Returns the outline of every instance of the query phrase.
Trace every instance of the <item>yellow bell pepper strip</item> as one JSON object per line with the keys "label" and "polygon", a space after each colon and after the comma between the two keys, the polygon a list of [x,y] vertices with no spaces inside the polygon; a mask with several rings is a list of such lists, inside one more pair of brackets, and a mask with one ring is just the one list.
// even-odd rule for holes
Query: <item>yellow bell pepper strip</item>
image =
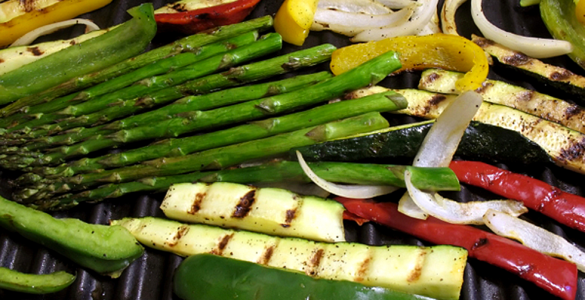
{"label": "yellow bell pepper strip", "polygon": [[581,24],[585,25],[585,1],[577,0],[575,0],[576,7],[575,10],[575,15],[577,19]]}
{"label": "yellow bell pepper strip", "polygon": [[391,50],[400,53],[402,68],[396,72],[407,70],[419,70],[429,68],[440,68],[467,72],[464,77],[457,81],[456,86],[459,92],[477,89],[487,77],[489,66],[488,60],[483,49],[469,40],[459,36],[443,34],[434,34],[425,36],[404,36],[391,38],[378,41],[352,45],[337,50],[333,53],[330,67],[332,72],[337,75],[347,71],[376,56]]}
{"label": "yellow bell pepper strip", "polygon": [[[51,3],[50,1],[43,1],[51,5],[44,7],[35,7],[32,9],[27,9],[23,11],[24,13],[16,17],[12,18],[7,17],[8,21],[0,23],[0,48],[7,46],[23,35],[39,27],[53,23],[70,19],[80,15],[98,9],[108,4],[113,0],[63,0]],[[3,2],[2,5],[8,5],[13,1]]]}
{"label": "yellow bell pepper strip", "polygon": [[311,26],[313,22],[314,16],[317,9],[318,0],[285,0],[277,12],[274,19],[274,28],[282,37],[285,42],[295,45],[300,46],[303,44],[310,31]]}

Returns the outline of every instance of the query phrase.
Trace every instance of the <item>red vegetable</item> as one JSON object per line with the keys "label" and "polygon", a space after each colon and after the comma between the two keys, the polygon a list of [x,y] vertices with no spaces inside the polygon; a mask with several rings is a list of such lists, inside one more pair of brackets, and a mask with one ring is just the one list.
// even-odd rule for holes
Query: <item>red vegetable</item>
{"label": "red vegetable", "polygon": [[465,161],[453,161],[449,166],[456,174],[460,181],[472,185],[481,187],[501,196],[511,199],[522,201],[526,207],[540,212],[545,215],[554,219],[561,223],[578,230],[585,231],[585,198],[573,194],[567,193],[557,188],[539,180],[524,175],[518,174],[489,165],[481,162]]}
{"label": "red vegetable", "polygon": [[344,205],[349,212],[358,216],[404,232],[435,244],[445,244],[463,247],[468,250],[469,256],[509,271],[524,279],[532,282],[554,295],[568,300],[575,298],[577,287],[577,277],[578,273],[576,265],[538,252],[513,241],[467,225],[450,224],[431,217],[426,220],[415,219],[398,212],[396,203],[377,203],[371,200],[335,198]]}
{"label": "red vegetable", "polygon": [[250,13],[255,6],[261,0],[240,0],[233,2],[194,10],[176,13],[165,13],[155,14],[155,19],[161,31],[179,31],[187,34],[191,34],[219,26],[237,23],[243,21]]}

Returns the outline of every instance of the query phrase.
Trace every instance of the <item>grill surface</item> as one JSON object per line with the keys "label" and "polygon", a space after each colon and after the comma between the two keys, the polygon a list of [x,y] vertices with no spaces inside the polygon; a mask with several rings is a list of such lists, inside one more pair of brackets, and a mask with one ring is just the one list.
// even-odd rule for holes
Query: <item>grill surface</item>
{"label": "grill surface", "polygon": [[[21,294],[0,290],[0,299],[98,299],[102,300],[119,299],[177,299],[172,292],[172,278],[174,270],[183,259],[178,256],[148,249],[145,254],[130,266],[119,279],[111,279],[80,268],[63,257],[14,234],[1,231],[0,236],[0,266],[32,273],[46,273],[61,270],[77,273],[78,278],[71,287],[59,293],[42,296]],[[467,265],[461,299],[469,300],[490,299],[547,299],[553,297],[532,284],[504,271],[471,258]],[[92,223],[107,224],[108,220],[131,216],[163,216],[159,206],[164,194],[132,195],[95,204],[83,204],[69,211],[54,213],[55,217],[73,217]],[[542,37],[550,37],[540,18],[537,7],[520,8],[517,0],[500,0],[484,5],[488,19],[501,28],[520,34]],[[584,183],[585,176],[565,171],[553,166],[500,165],[498,165],[540,179],[573,193],[585,195]],[[427,245],[416,238],[373,224],[366,224],[361,227],[346,222],[348,240],[374,245],[387,244],[404,244]],[[93,20],[103,28],[123,22],[130,17],[124,11],[143,2],[136,0],[115,0],[107,7],[83,16]],[[491,69],[490,77],[503,80],[546,93],[559,96],[561,92],[545,84],[537,83],[517,72],[497,65]],[[585,234],[568,228],[536,213],[531,212],[526,215],[531,220],[581,246],[585,246]],[[331,33],[311,33],[304,48],[323,43],[332,43],[339,47],[349,44],[347,38]],[[465,3],[457,14],[460,33],[466,37],[479,32],[471,20],[469,3]],[[419,75],[415,72],[387,78],[381,84],[390,87],[416,87]],[[464,187],[462,192],[451,196],[462,201],[490,198],[494,196],[478,189]],[[282,1],[262,0],[250,17],[256,17],[275,13]],[[562,65],[577,73],[585,73],[565,56],[547,61],[556,64]],[[65,38],[80,34],[84,29],[77,27],[53,35],[52,37]],[[2,171],[1,175],[3,191],[6,196],[8,189],[7,180],[18,175],[12,172]],[[585,277],[580,272],[577,299],[584,299],[583,281]],[[412,118],[389,116],[391,123],[395,124],[414,121]],[[164,39],[159,36],[152,42],[155,47],[169,42],[168,38]],[[297,47],[285,45],[281,53],[296,51]],[[155,0],[153,4],[157,9],[167,1]],[[326,70],[328,65],[322,65],[312,70]]]}

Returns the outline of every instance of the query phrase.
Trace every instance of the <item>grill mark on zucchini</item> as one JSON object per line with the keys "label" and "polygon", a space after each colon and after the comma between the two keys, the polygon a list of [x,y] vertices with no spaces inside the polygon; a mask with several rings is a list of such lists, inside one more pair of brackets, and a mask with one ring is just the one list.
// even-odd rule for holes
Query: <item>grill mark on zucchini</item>
{"label": "grill mark on zucchini", "polygon": [[184,236],[188,233],[189,229],[189,227],[185,225],[178,227],[176,233],[171,239],[168,243],[167,241],[166,244],[167,245],[172,248],[173,247],[175,247],[183,236]]}
{"label": "grill mark on zucchini", "polygon": [[[585,134],[585,110],[577,105],[565,101],[557,98],[503,82],[494,80],[486,80],[481,87],[475,91],[482,95],[485,101],[508,106],[559,124],[580,132]],[[454,89],[455,81],[463,76],[462,73],[440,70],[427,70],[423,72],[418,88],[437,93],[454,93]],[[431,82],[424,79],[430,76],[436,79]],[[431,75],[435,73],[440,76]]]}
{"label": "grill mark on zucchini", "polygon": [[358,282],[362,282],[367,274],[367,272],[370,268],[371,256],[368,256],[361,262],[356,275],[354,278],[354,281]]}
{"label": "grill mark on zucchini", "polygon": [[263,265],[267,265],[274,252],[274,246],[270,246],[268,247],[267,247],[261,256],[258,260],[257,263]]}
{"label": "grill mark on zucchini", "polygon": [[195,196],[195,198],[191,207],[188,213],[193,215],[197,213],[201,208],[201,204],[206,195],[206,193],[197,193]]}
{"label": "grill mark on zucchini", "polygon": [[321,247],[314,252],[309,261],[310,265],[308,265],[306,270],[306,274],[313,277],[317,275],[317,268],[319,267],[324,254],[324,251]]}
{"label": "grill mark on zucchini", "polygon": [[214,248],[211,252],[211,254],[213,254],[221,256],[223,255],[223,252],[231,239],[234,235],[234,233],[230,233],[232,234],[228,234],[224,235],[218,243],[216,248]]}
{"label": "grill mark on zucchini", "polygon": [[252,190],[251,190],[242,197],[241,197],[239,202],[236,206],[232,215],[232,217],[241,219],[246,217],[250,211],[255,201],[256,197],[256,190],[254,189]]}
{"label": "grill mark on zucchini", "polygon": [[286,228],[290,227],[292,220],[295,218],[296,214],[297,211],[299,207],[296,208],[287,210],[286,213],[285,223],[281,224],[282,227]]}
{"label": "grill mark on zucchini", "polygon": [[416,282],[420,277],[421,276],[425,258],[426,258],[428,254],[426,249],[421,249],[418,254],[418,259],[417,259],[415,267],[413,269],[409,274],[407,278],[407,281],[411,283],[412,282]]}

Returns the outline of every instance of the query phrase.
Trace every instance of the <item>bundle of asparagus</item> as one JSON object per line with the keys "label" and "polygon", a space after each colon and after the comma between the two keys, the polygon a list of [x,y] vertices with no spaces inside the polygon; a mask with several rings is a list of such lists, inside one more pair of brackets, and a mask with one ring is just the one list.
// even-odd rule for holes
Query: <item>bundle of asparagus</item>
{"label": "bundle of asparagus", "polygon": [[[6,127],[2,133],[0,164],[3,168],[28,172],[13,181],[15,188],[13,199],[41,209],[62,209],[83,201],[117,197],[129,192],[159,190],[186,178],[209,178],[228,172],[226,168],[250,161],[285,154],[292,148],[388,127],[388,122],[379,113],[406,108],[406,101],[400,95],[390,92],[354,100],[326,103],[350,91],[376,83],[401,66],[396,54],[390,52],[334,78],[329,72],[321,72],[249,85],[253,82],[327,61],[335,48],[331,45],[323,45],[247,64],[241,64],[279,50],[282,42],[279,34],[269,33],[258,39],[257,30],[265,30],[272,21],[267,17],[221,28],[212,34],[211,40],[173,52],[169,50],[179,44],[156,49],[139,56],[140,65],[120,67],[98,72],[95,80],[89,75],[76,86],[70,82],[32,97],[23,98],[3,109],[6,116],[0,120],[0,124]],[[100,153],[114,148],[123,149],[116,153]],[[114,183],[104,187],[98,187],[104,183]]]}

